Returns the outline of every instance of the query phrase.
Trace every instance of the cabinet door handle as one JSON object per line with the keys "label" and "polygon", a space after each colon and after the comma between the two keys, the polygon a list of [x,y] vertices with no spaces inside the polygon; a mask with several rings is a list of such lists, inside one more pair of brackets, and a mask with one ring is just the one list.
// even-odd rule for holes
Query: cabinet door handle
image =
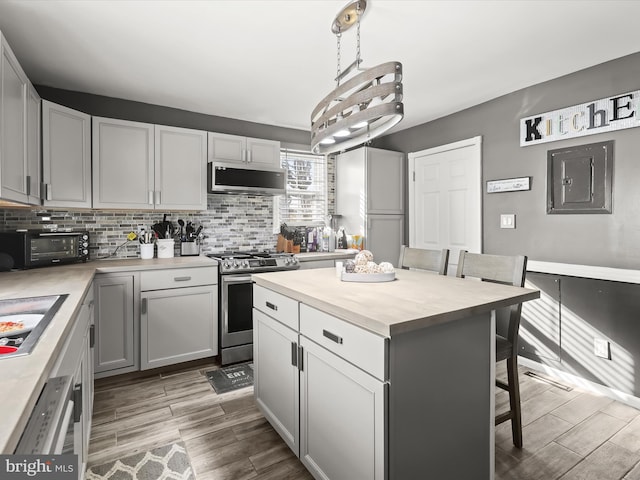
{"label": "cabinet door handle", "polygon": [[251,150],[247,150],[247,162],[252,162],[252,154]]}
{"label": "cabinet door handle", "polygon": [[31,176],[27,175],[26,178],[26,193],[27,195],[31,195]]}
{"label": "cabinet door handle", "polygon": [[155,191],[155,203],[156,205],[160,205],[161,203],[161,191]]}
{"label": "cabinet door handle", "polygon": [[147,298],[143,298],[141,302],[141,305],[140,310],[141,314],[146,314],[147,312]]}
{"label": "cabinet door handle", "polygon": [[303,348],[300,344],[298,347],[298,369],[299,371],[303,371]]}
{"label": "cabinet door handle", "polygon": [[48,201],[52,200],[52,189],[51,184],[46,184],[46,194],[45,196]]}
{"label": "cabinet door handle", "polygon": [[247,160],[246,155],[247,151],[244,149],[243,149],[241,154],[241,158],[243,162],[246,162]]}
{"label": "cabinet door handle", "polygon": [[323,336],[339,344],[343,344],[343,338],[326,330],[323,329]]}
{"label": "cabinet door handle", "polygon": [[82,384],[76,384],[72,392],[74,405],[73,406],[73,413],[74,423],[79,423],[82,413],[82,407],[83,403],[82,398]]}
{"label": "cabinet door handle", "polygon": [[95,326],[93,323],[91,326],[90,324],[89,336],[90,348],[94,348],[95,344]]}
{"label": "cabinet door handle", "polygon": [[296,342],[291,342],[291,360],[292,366],[297,367],[298,365],[298,346]]}
{"label": "cabinet door handle", "polygon": [[191,276],[184,276],[180,277],[174,277],[174,281],[179,282],[183,281],[187,281],[191,280]]}
{"label": "cabinet door handle", "polygon": [[265,302],[267,307],[275,311],[279,310],[278,309],[277,305],[273,304],[273,303],[266,301],[268,302]]}
{"label": "cabinet door handle", "polygon": [[148,192],[148,203],[149,205],[153,205],[153,198],[154,192],[150,190]]}

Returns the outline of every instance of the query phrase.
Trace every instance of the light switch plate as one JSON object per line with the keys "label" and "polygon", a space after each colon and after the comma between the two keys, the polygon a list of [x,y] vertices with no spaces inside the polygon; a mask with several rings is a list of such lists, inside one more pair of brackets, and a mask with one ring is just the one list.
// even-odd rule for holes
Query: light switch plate
{"label": "light switch plate", "polygon": [[606,339],[600,338],[594,338],[594,355],[606,359],[610,359],[610,343]]}
{"label": "light switch plate", "polygon": [[500,217],[500,228],[503,229],[515,229],[515,214],[501,214]]}

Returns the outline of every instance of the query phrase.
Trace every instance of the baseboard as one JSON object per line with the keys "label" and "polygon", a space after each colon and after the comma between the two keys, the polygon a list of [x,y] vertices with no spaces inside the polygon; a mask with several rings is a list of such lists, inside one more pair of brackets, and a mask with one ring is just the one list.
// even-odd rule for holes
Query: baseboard
{"label": "baseboard", "polygon": [[572,384],[584,390],[605,396],[640,410],[640,398],[634,396],[609,387],[607,387],[563,371],[542,364],[527,358],[519,356],[518,361],[521,366],[533,369],[546,374],[555,378]]}

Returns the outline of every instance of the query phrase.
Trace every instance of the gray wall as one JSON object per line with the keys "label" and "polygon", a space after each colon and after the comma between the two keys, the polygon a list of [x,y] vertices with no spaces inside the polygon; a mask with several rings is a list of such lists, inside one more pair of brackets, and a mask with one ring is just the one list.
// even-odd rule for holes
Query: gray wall
{"label": "gray wall", "polygon": [[[531,191],[483,194],[483,240],[485,252],[499,254],[525,254],[534,260],[635,269],[640,269],[640,128],[636,128],[525,147],[519,147],[519,120],[524,117],[640,89],[640,52],[553,80],[524,89],[440,119],[377,139],[373,146],[410,153],[476,136],[482,135],[483,189],[486,193],[486,180],[533,176]],[[594,214],[546,215],[546,151],[554,149],[597,142],[614,139],[613,214]],[[503,213],[516,213],[516,230],[499,229],[499,216]],[[408,95],[405,99],[406,108],[428,108],[413,105]],[[473,88],[473,74],[469,78],[469,88]]]}
{"label": "gray wall", "polygon": [[112,118],[203,130],[215,132],[275,140],[286,143],[310,145],[310,132],[301,130],[273,126],[193,112],[167,107],[121,99],[36,85],[36,89],[42,98],[84,112],[93,116],[100,116]]}

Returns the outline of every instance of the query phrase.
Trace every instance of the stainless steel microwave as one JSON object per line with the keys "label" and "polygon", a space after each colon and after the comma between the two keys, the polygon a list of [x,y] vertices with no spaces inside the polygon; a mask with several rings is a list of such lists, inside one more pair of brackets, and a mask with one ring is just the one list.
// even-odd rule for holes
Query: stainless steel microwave
{"label": "stainless steel microwave", "polygon": [[252,164],[218,162],[208,163],[208,193],[245,193],[259,195],[281,195],[285,193],[285,189],[287,174],[285,169],[265,166],[258,166]]}
{"label": "stainless steel microwave", "polygon": [[89,233],[85,231],[79,232],[53,232],[38,230],[25,230],[21,231],[0,232],[0,252],[12,258],[13,262],[13,268],[24,269],[52,265],[71,263],[82,261],[86,262],[89,258]]}

